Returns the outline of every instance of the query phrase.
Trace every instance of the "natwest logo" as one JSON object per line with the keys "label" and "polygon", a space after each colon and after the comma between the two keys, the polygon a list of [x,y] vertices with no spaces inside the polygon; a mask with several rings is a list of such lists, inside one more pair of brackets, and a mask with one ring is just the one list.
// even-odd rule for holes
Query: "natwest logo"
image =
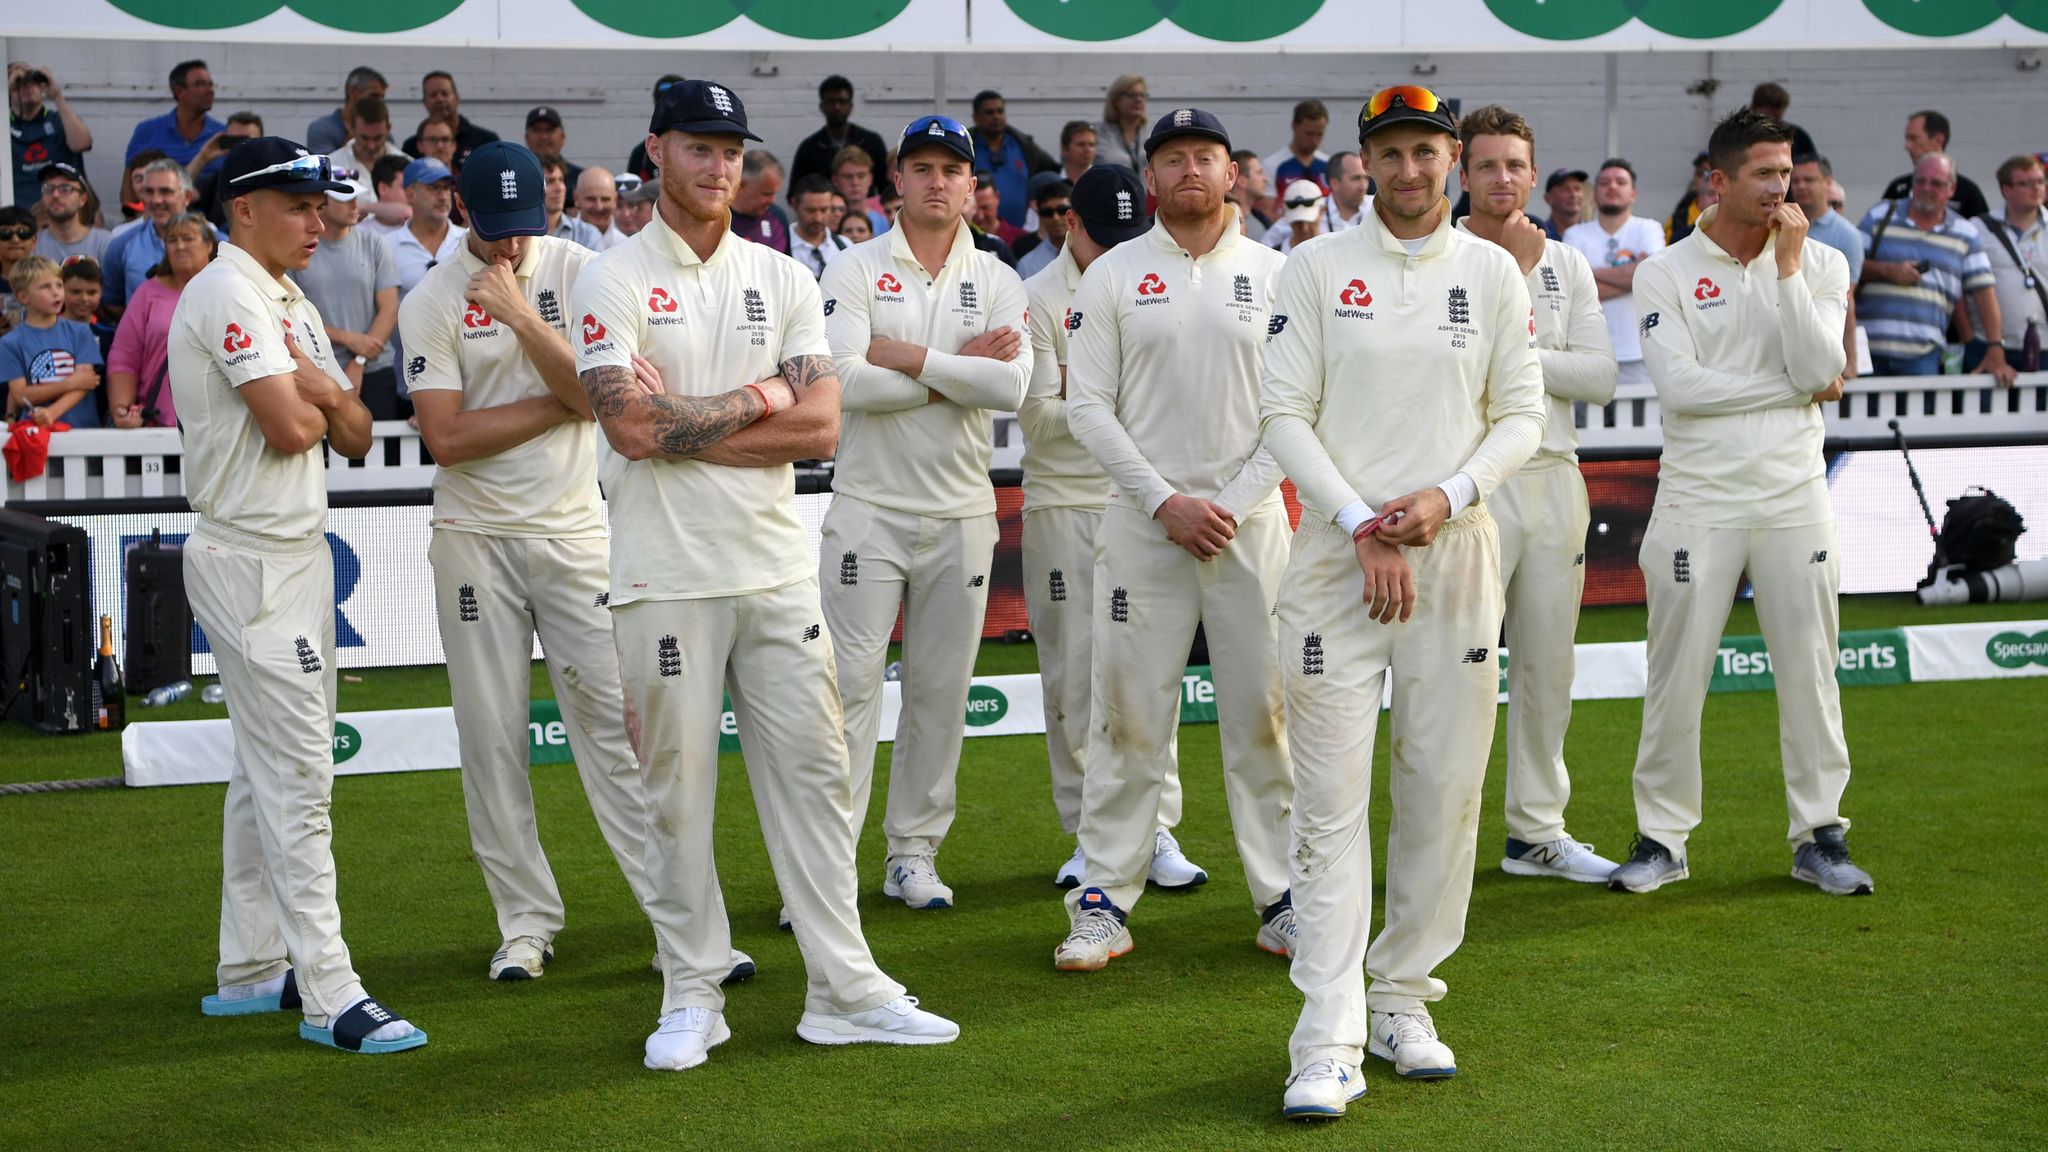
{"label": "natwest logo", "polygon": [[1372,297],[1367,287],[1361,279],[1353,279],[1340,293],[1339,299],[1342,304],[1355,307],[1367,307],[1372,303]]}
{"label": "natwest logo", "polygon": [[648,301],[648,305],[651,310],[662,313],[674,313],[678,307],[677,301],[664,289],[660,287],[656,287],[651,290]]}
{"label": "natwest logo", "polygon": [[473,302],[468,304],[463,317],[463,323],[466,328],[477,329],[489,327],[495,322],[482,305]]}
{"label": "natwest logo", "polygon": [[223,344],[224,350],[229,353],[248,350],[252,345],[253,339],[238,323],[230,323],[226,326]]}
{"label": "natwest logo", "polygon": [[1710,278],[1702,277],[1697,282],[1694,294],[1696,300],[1702,302],[1720,297],[1722,291]]}
{"label": "natwest logo", "polygon": [[588,347],[605,338],[607,333],[604,325],[597,320],[594,314],[586,313],[582,320],[582,337],[584,345]]}
{"label": "natwest logo", "polygon": [[876,284],[878,290],[885,293],[896,293],[901,292],[902,288],[901,282],[891,273],[884,273],[877,279]]}
{"label": "natwest logo", "polygon": [[1160,276],[1156,273],[1147,273],[1143,278],[1138,286],[1137,291],[1139,295],[1144,296],[1160,295],[1166,291],[1166,286]]}

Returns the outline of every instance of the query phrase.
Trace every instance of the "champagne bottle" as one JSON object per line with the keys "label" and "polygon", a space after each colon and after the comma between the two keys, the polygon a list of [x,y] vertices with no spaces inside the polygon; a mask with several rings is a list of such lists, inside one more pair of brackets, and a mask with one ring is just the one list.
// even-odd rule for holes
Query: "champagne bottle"
{"label": "champagne bottle", "polygon": [[97,728],[114,732],[125,727],[125,695],[120,668],[114,655],[112,621],[110,615],[102,615],[100,622],[101,641],[95,674],[95,684],[99,701],[96,711]]}

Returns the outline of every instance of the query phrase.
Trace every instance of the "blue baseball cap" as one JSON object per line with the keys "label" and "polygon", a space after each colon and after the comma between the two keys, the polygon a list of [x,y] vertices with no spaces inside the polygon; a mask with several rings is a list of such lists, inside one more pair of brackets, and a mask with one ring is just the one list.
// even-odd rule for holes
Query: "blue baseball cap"
{"label": "blue baseball cap", "polygon": [[431,157],[423,157],[411,161],[405,168],[402,175],[403,187],[409,187],[423,183],[431,184],[455,180],[454,173],[439,159]]}
{"label": "blue baseball cap", "polygon": [[913,120],[905,128],[898,147],[898,164],[905,162],[914,151],[927,146],[943,147],[973,165],[976,159],[974,144],[966,126],[954,119],[941,115],[928,115]]}
{"label": "blue baseball cap", "polygon": [[544,175],[537,156],[522,144],[506,141],[493,141],[474,150],[465,162],[458,185],[471,228],[484,241],[493,241],[511,236],[544,234],[546,230]]}
{"label": "blue baseball cap", "polygon": [[1199,108],[1183,107],[1169,112],[1157,120],[1151,133],[1145,144],[1145,150],[1148,155],[1169,140],[1184,137],[1192,137],[1219,142],[1228,151],[1231,146],[1230,140],[1220,120],[1212,114]]}
{"label": "blue baseball cap", "polygon": [[294,194],[324,192],[345,199],[352,198],[357,190],[352,183],[336,179],[331,162],[327,156],[310,154],[301,144],[284,138],[267,136],[243,140],[223,158],[219,186],[223,201],[255,190],[268,189]]}
{"label": "blue baseball cap", "polygon": [[649,128],[651,134],[660,135],[672,129],[702,135],[736,135],[747,140],[760,141],[760,137],[750,131],[744,103],[734,91],[720,84],[703,80],[681,80],[660,92]]}

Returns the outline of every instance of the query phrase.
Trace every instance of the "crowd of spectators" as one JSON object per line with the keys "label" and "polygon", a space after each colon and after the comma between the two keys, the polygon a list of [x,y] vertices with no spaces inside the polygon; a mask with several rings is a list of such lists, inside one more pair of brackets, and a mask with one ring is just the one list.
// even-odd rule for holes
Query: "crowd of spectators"
{"label": "crowd of spectators", "polygon": [[[0,208],[0,334],[0,379],[9,389],[7,417],[105,427],[173,426],[176,416],[163,380],[165,332],[181,288],[217,251],[221,233],[219,162],[238,140],[265,134],[263,117],[246,109],[215,120],[215,80],[205,61],[185,60],[168,73],[170,108],[133,126],[116,195],[103,200],[83,173],[95,137],[48,68],[17,62],[7,67],[16,203]],[[2043,156],[2020,152],[1997,168],[2000,213],[1950,159],[1951,121],[1928,108],[1907,116],[1903,141],[1912,170],[1892,181],[1879,203],[1851,214],[1828,158],[1808,131],[1793,124],[1795,169],[1787,194],[1811,219],[1811,238],[1842,250],[1852,266],[1851,365],[1859,322],[1878,375],[1980,372],[2004,383],[2039,366],[2039,344],[2048,337],[2048,292],[2043,289]],[[409,416],[394,326],[398,302],[437,262],[453,258],[466,233],[454,179],[471,152],[499,136],[464,116],[456,76],[438,69],[420,80],[421,116],[401,143],[385,75],[365,65],[346,72],[338,105],[304,127],[306,148],[326,155],[357,196],[330,201],[316,258],[298,280],[328,323],[328,336],[378,418]],[[1074,181],[1099,163],[1143,169],[1149,92],[1143,75],[1121,75],[1106,88],[1100,120],[1063,123],[1053,151],[1011,122],[1002,92],[978,91],[969,105],[978,184],[965,219],[975,244],[1030,275],[1057,257],[1066,239]],[[733,208],[735,234],[790,255],[818,277],[845,250],[891,229],[899,203],[887,135],[855,122],[855,85],[835,74],[817,86],[821,125],[783,161],[764,147],[747,151]],[[1694,229],[1714,198],[1703,151],[1684,195],[1662,222],[1638,213],[1636,168],[1624,156],[1551,171],[1528,217],[1591,261],[1621,372],[1621,395],[1648,395],[1631,284],[1637,264]],[[1356,152],[1323,150],[1332,114],[1320,100],[1304,99],[1291,108],[1287,145],[1267,156],[1240,150],[1230,198],[1247,233],[1284,253],[1313,236],[1356,226],[1371,209],[1373,189]],[[659,175],[637,145],[618,172],[571,163],[562,114],[542,104],[524,114],[524,141],[542,160],[549,233],[602,252],[650,224],[660,195]],[[1792,100],[1784,85],[1764,82],[1752,92],[1751,108],[1785,120]],[[653,100],[684,78],[670,73],[654,83]]]}

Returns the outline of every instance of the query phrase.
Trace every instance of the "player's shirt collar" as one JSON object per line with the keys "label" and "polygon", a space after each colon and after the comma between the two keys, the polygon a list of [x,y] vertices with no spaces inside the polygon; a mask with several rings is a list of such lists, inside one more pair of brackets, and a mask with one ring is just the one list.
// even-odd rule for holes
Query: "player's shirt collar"
{"label": "player's shirt collar", "polygon": [[225,260],[260,288],[266,296],[273,298],[282,304],[290,305],[304,298],[304,294],[289,276],[273,276],[251,255],[231,242],[224,242],[219,245],[219,257]]}
{"label": "player's shirt collar", "polygon": [[709,259],[700,258],[694,249],[677,234],[657,211],[648,224],[634,238],[675,263],[684,267],[719,264],[731,257],[740,245],[754,243],[739,237],[728,223]]}
{"label": "player's shirt collar", "polygon": [[[951,267],[975,250],[972,231],[963,218],[958,224],[954,239],[946,260],[946,266]],[[899,225],[892,228],[886,233],[890,255],[894,260],[917,264],[918,260],[910,248],[904,228]]]}
{"label": "player's shirt collar", "polygon": [[[1411,257],[1401,240],[1390,233],[1375,209],[1367,212],[1358,227],[1347,231],[1358,231],[1371,238],[1375,246],[1392,257],[1405,261]],[[1445,198],[1440,200],[1441,208],[1439,224],[1416,257],[1427,258],[1441,255],[1448,244],[1453,225],[1450,202]]]}
{"label": "player's shirt collar", "polygon": [[[543,237],[530,237],[514,272],[516,278],[525,279],[532,276],[539,263]],[[484,262],[477,258],[464,235],[460,242],[458,257],[465,272],[472,276],[484,268]]]}
{"label": "player's shirt collar", "polygon": [[[1242,233],[1236,206],[1226,201],[1224,209],[1226,219],[1223,231],[1217,243],[1211,251],[1211,255],[1224,253],[1247,239]],[[1155,217],[1154,226],[1145,233],[1144,240],[1163,253],[1185,256],[1186,251],[1167,229],[1162,219]]]}
{"label": "player's shirt collar", "polygon": [[[1707,230],[1707,225],[1718,216],[1718,204],[1706,208],[1699,217],[1691,237],[1696,237],[1695,243],[1702,247],[1712,258],[1734,264],[1741,263],[1734,256],[1723,249],[1712,239]],[[1774,229],[1768,232],[1765,243],[1754,263],[1768,259],[1775,260],[1775,244],[1778,232]]]}

